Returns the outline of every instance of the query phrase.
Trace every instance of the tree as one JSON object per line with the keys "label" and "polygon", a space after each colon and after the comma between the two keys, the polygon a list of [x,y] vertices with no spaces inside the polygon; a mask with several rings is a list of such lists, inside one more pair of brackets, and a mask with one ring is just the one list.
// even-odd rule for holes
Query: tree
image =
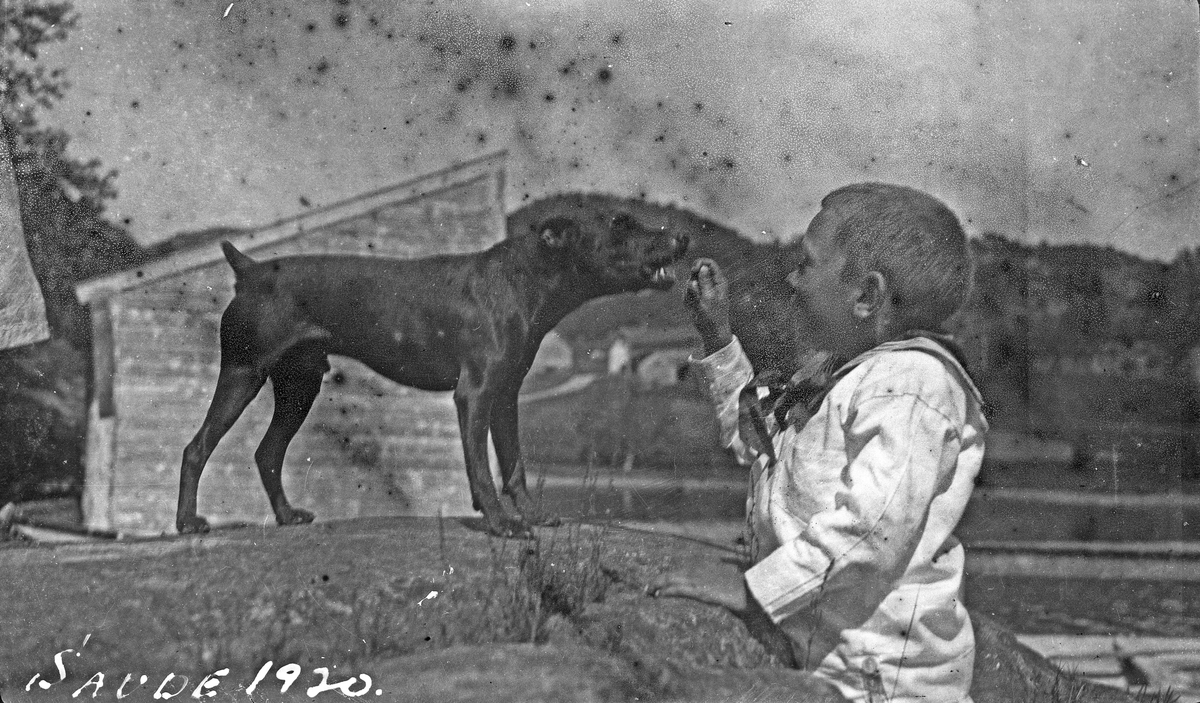
{"label": "tree", "polygon": [[64,71],[39,64],[39,50],[49,43],[63,41],[80,20],[69,3],[16,0],[0,4],[0,116],[16,173],[23,227],[33,269],[43,290],[52,337],[49,341],[0,354],[0,456],[0,503],[53,493],[78,494],[82,483],[82,455],[91,360],[90,316],[74,295],[74,286],[81,280],[138,264],[146,257],[144,251],[124,230],[104,219],[104,204],[116,196],[116,171],[105,171],[98,160],[82,161],[68,155],[69,136],[63,131],[43,125],[38,118],[62,98],[69,86]]}
{"label": "tree", "polygon": [[39,51],[46,43],[63,41],[80,20],[69,3],[24,1],[4,3],[0,39],[0,114],[14,163],[29,254],[47,300],[47,311],[53,335],[70,341],[76,348],[88,347],[88,326],[85,312],[75,299],[74,286],[78,281],[139,263],[144,257],[139,246],[127,233],[103,218],[105,202],[116,197],[116,170],[104,170],[99,160],[80,161],[67,155],[70,138],[64,131],[42,125],[38,116],[61,99],[69,85],[62,69],[50,69],[38,63]]}

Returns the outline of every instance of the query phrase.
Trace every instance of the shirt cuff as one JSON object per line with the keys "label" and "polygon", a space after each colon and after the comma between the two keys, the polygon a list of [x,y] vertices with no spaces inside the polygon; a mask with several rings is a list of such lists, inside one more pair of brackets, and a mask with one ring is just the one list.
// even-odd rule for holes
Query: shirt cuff
{"label": "shirt cuff", "polygon": [[753,370],[735,334],[728,345],[701,359],[689,357],[690,367],[699,375],[702,386],[708,388],[712,397],[722,397],[730,393],[738,393],[753,376]]}
{"label": "shirt cuff", "polygon": [[809,600],[807,596],[819,590],[828,577],[832,562],[819,550],[801,538],[785,543],[745,572],[745,580],[752,595],[773,622],[778,624],[802,609]]}

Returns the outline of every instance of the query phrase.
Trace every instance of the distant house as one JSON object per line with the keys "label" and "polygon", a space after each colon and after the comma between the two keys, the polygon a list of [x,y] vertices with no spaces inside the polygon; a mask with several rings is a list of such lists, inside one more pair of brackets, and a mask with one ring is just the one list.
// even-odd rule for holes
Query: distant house
{"label": "distant house", "polygon": [[675,385],[680,381],[686,372],[688,358],[699,345],[699,337],[694,329],[690,326],[664,329],[657,329],[638,327],[623,327],[614,334],[609,345],[608,358],[608,374],[630,373],[636,375],[644,389]]}
{"label": "distant house", "polygon": [[1131,344],[1109,341],[1100,343],[1091,354],[1055,356],[1044,355],[1037,358],[1034,365],[1037,370],[1044,373],[1060,373],[1081,375],[1116,376],[1132,379],[1165,378],[1174,372],[1174,365],[1167,352],[1155,344],[1142,340],[1136,340]]}
{"label": "distant house", "polygon": [[670,348],[654,351],[644,357],[637,365],[636,374],[640,381],[643,388],[655,388],[675,385],[685,377],[692,354],[692,348]]}
{"label": "distant house", "polygon": [[1164,377],[1168,372],[1170,363],[1166,353],[1154,344],[1140,339],[1129,345],[1113,342],[1108,342],[1102,345],[1098,353],[1092,356],[1091,371],[1096,374],[1124,376],[1133,378]]}
{"label": "distant house", "polygon": [[543,339],[529,371],[530,375],[542,373],[571,371],[573,365],[573,351],[571,347],[557,331],[551,330]]}
{"label": "distant house", "polygon": [[[216,240],[195,242],[139,268],[84,282],[77,287],[77,297],[91,308],[95,396],[90,409],[85,465],[84,512],[88,526],[138,533],[173,531],[182,450],[199,427],[211,400],[219,367],[219,320],[233,293],[233,277]],[[372,514],[461,514],[471,512],[455,412],[450,394],[418,391],[392,384],[353,360],[334,356],[320,397],[286,456],[283,481],[294,503],[314,509],[321,518],[341,518]],[[339,253],[408,257],[483,249],[505,237],[504,178],[505,153],[498,153],[326,206],[230,238],[239,249],[257,259],[303,253]],[[218,521],[262,522],[272,515],[254,464],[253,453],[271,418],[272,393],[263,391],[249,407],[211,456],[200,486],[200,511]]]}

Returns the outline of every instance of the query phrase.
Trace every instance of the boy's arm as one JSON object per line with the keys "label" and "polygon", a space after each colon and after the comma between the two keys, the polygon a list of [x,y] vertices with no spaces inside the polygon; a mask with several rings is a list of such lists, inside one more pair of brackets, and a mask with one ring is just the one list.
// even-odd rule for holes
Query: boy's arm
{"label": "boy's arm", "polygon": [[718,265],[710,259],[702,258],[694,262],[684,293],[684,303],[701,338],[705,358],[691,361],[692,369],[701,376],[701,383],[708,392],[717,417],[721,444],[732,451],[739,463],[751,465],[760,452],[742,442],[739,431],[739,394],[753,376],[752,367],[736,338],[732,335],[729,314],[728,283]]}
{"label": "boy's arm", "polygon": [[940,410],[950,406],[914,393],[896,393],[882,384],[876,389],[862,388],[846,431],[848,465],[833,508],[814,515],[801,536],[782,545],[746,573],[747,584],[755,598],[777,624],[820,598],[823,613],[834,613],[852,623],[863,623],[904,573],[923,534],[933,498],[948,486],[958,461],[961,427]]}
{"label": "boy's arm", "polygon": [[753,370],[736,337],[732,337],[728,345],[702,359],[690,361],[693,371],[698,374],[701,386],[707,391],[715,411],[721,445],[731,450],[740,464],[752,465],[759,453],[756,449],[743,442],[739,430],[739,393],[753,377]]}

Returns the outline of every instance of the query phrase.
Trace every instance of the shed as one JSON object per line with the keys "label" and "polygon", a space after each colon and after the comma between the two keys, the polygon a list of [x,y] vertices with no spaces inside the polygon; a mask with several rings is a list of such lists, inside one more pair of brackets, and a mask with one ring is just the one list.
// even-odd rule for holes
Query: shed
{"label": "shed", "polygon": [[638,375],[644,387],[651,388],[674,385],[682,376],[681,371],[687,367],[690,354],[699,348],[699,337],[692,326],[662,329],[641,327],[623,327],[616,332],[608,351],[608,373],[613,374],[631,371]]}
{"label": "shed", "polygon": [[553,372],[566,372],[571,370],[573,366],[573,350],[569,343],[555,330],[551,330],[543,339],[536,354],[529,371],[529,375]]}
{"label": "shed", "polygon": [[[137,534],[173,532],[182,449],[198,429],[211,400],[219,369],[219,320],[233,293],[233,276],[215,240],[184,249],[138,268],[83,282],[76,288],[79,299],[90,306],[93,336],[94,395],[89,411],[83,507],[87,527]],[[334,356],[320,396],[291,446],[284,467],[284,485],[293,504],[313,509],[321,520],[374,515],[470,514],[471,508],[454,405],[449,393],[430,393],[396,385],[349,358]],[[503,151],[241,233],[230,241],[257,260],[295,254],[336,253],[405,257],[483,250],[504,237],[504,169],[506,155]],[[273,396],[264,388],[222,441],[209,461],[200,485],[199,508],[214,524],[274,521],[252,457],[271,417]]]}

